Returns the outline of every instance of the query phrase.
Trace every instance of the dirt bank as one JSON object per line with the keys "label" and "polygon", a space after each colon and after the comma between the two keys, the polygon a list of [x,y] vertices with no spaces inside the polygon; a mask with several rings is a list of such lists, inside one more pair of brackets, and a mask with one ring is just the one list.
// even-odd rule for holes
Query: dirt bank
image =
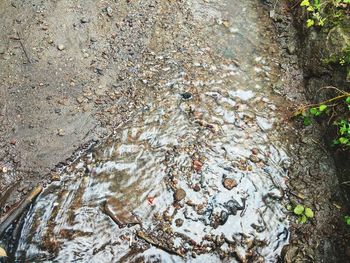
{"label": "dirt bank", "polygon": [[1,175],[0,186],[0,193],[7,197],[6,204],[1,204],[0,216],[11,208],[31,188],[38,183],[48,183],[52,175],[51,170],[80,150],[84,146],[105,137],[119,124],[128,119],[142,99],[142,91],[136,87],[138,81],[133,79],[133,64],[138,60],[150,33],[153,22],[152,14],[158,11],[156,7],[147,1],[130,5],[127,0],[119,3],[89,1],[75,2],[62,1],[54,2],[33,1],[29,2],[17,1],[1,1],[0,6],[0,33],[0,71],[1,86],[0,90],[1,124],[0,171]]}
{"label": "dirt bank", "polygon": [[[314,225],[294,225],[293,232],[288,258],[293,262],[309,262],[348,262],[349,258],[350,238],[350,232],[344,221],[344,215],[349,214],[348,205],[349,188],[342,183],[349,180],[349,168],[348,153],[330,146],[335,135],[335,129],[329,125],[329,119],[322,122],[315,121],[312,126],[306,127],[301,124],[297,126],[296,134],[301,142],[301,148],[296,154],[303,159],[300,163],[304,168],[294,166],[291,174],[294,182],[289,185],[290,189],[297,192],[302,188],[307,195],[302,198],[314,204],[318,208],[322,207],[319,214],[321,222]],[[297,3],[292,4],[285,1],[278,2],[268,1],[263,1],[268,8],[270,15],[274,22],[279,36],[278,40],[286,51],[285,55],[294,61],[301,72],[302,78],[299,89],[303,94],[304,99],[295,101],[295,106],[289,110],[291,114],[301,105],[306,105],[310,103],[317,103],[338,95],[325,87],[333,86],[347,91],[346,74],[343,68],[333,67],[324,63],[325,59],[342,49],[348,36],[342,36],[342,30],[334,30],[330,33],[319,29],[305,27],[306,13],[301,11]],[[314,157],[319,158],[311,169],[305,169],[308,162],[312,161]],[[311,247],[304,247],[304,241],[315,244]],[[304,255],[304,259],[298,259],[298,250]],[[290,194],[291,201],[296,197]],[[314,138],[306,138],[310,135]]]}

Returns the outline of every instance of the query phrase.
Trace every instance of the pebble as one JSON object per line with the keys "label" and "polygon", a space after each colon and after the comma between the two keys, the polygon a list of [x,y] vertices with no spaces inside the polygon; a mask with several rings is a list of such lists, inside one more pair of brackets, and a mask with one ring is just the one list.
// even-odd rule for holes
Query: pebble
{"label": "pebble", "polygon": [[177,189],[174,194],[174,197],[175,201],[179,202],[179,201],[183,200],[186,196],[186,192],[183,189],[179,188],[181,189]]}
{"label": "pebble", "polygon": [[63,51],[65,48],[66,47],[62,44],[59,44],[57,47],[58,50]]}
{"label": "pebble", "polygon": [[252,156],[251,154],[249,158],[252,162],[256,163],[260,162],[260,160],[256,155],[252,154]]}
{"label": "pebble", "polygon": [[175,223],[177,227],[181,227],[183,225],[184,221],[183,219],[179,218],[175,220]]}
{"label": "pebble", "polygon": [[80,104],[84,102],[84,98],[83,97],[79,97],[76,99],[79,104]]}
{"label": "pebble", "polygon": [[90,21],[89,18],[84,17],[83,18],[82,17],[80,21],[82,22],[80,23],[88,23]]}
{"label": "pebble", "polygon": [[194,185],[193,189],[195,192],[199,192],[201,189],[200,185],[199,184],[195,184],[197,185]]}
{"label": "pebble", "polygon": [[58,133],[56,133],[60,136],[64,136],[65,135],[65,131],[62,129],[58,129]]}
{"label": "pebble", "polygon": [[60,175],[56,173],[54,173],[51,177],[51,181],[59,181],[60,179]]}
{"label": "pebble", "polygon": [[107,7],[106,10],[107,15],[110,17],[112,17],[113,11],[114,10],[110,7]]}
{"label": "pebble", "polygon": [[181,95],[184,100],[188,100],[192,98],[192,94],[188,92],[183,92],[185,93],[181,93]]}
{"label": "pebble", "polygon": [[194,169],[198,172],[201,171],[202,167],[202,163],[200,161],[196,160],[193,161],[193,165]]}
{"label": "pebble", "polygon": [[254,148],[251,150],[253,155],[257,155],[259,152],[260,151],[256,148]]}
{"label": "pebble", "polygon": [[226,178],[225,180],[224,178],[223,185],[226,189],[231,190],[235,187],[237,186],[237,184],[236,180],[235,180],[231,178]]}

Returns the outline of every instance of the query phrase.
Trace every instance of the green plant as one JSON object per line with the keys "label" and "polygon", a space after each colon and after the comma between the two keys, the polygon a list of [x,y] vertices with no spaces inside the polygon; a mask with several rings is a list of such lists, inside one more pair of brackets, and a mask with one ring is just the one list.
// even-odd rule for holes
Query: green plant
{"label": "green plant", "polygon": [[292,205],[288,205],[287,208],[287,210],[292,211],[297,217],[298,215],[298,222],[301,223],[306,223],[308,219],[310,219],[314,217],[314,213],[312,209],[308,207],[303,206],[303,205],[298,204],[293,207]]}
{"label": "green plant", "polygon": [[342,119],[334,123],[338,128],[338,133],[339,137],[333,140],[333,144],[336,145],[343,145],[350,146],[350,123],[348,120]]}
{"label": "green plant", "polygon": [[350,225],[350,216],[346,215],[347,216],[344,216],[345,223],[348,225]]}
{"label": "green plant", "polygon": [[296,112],[294,116],[300,116],[302,119],[305,126],[311,125],[313,116],[314,117],[317,117],[321,115],[327,111],[325,110],[329,107],[328,106],[324,104],[322,104],[315,106],[315,105],[308,108],[307,107],[301,108]]}
{"label": "green plant", "polygon": [[[343,107],[344,111],[350,110],[350,94],[339,90],[335,88],[333,88],[342,93],[341,95],[335,97],[317,104],[301,106],[293,115],[302,119],[304,125],[307,126],[312,124],[312,119],[328,113],[328,109],[339,105],[338,101],[342,102]],[[350,147],[350,119],[343,117],[338,117],[343,115],[337,112],[338,118],[339,119],[333,122],[334,126],[336,126],[337,130],[337,137],[333,140],[332,145],[340,145]],[[346,112],[342,114],[347,116]],[[334,102],[338,103],[332,104]]]}
{"label": "green plant", "polygon": [[343,19],[345,14],[345,10],[349,7],[350,0],[303,0],[300,2],[300,6],[305,9],[308,13],[308,17],[306,21],[306,26],[309,27],[316,26],[323,27],[326,21],[330,21],[332,23],[336,23]]}

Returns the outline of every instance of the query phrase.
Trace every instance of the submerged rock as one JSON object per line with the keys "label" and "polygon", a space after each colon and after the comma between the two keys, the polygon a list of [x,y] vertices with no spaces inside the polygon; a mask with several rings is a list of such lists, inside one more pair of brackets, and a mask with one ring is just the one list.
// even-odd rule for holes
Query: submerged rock
{"label": "submerged rock", "polygon": [[227,178],[223,180],[223,185],[226,189],[231,190],[238,185],[236,181],[237,180],[235,180],[231,178]]}
{"label": "submerged rock", "polygon": [[113,197],[112,197],[108,199],[107,200],[104,205],[103,210],[120,228],[124,227],[127,225],[139,224],[141,222],[131,213],[130,209],[130,205],[126,202]]}
{"label": "submerged rock", "polygon": [[186,197],[186,193],[183,189],[179,188],[181,189],[177,189],[174,194],[174,198],[176,202],[178,202],[182,200]]}

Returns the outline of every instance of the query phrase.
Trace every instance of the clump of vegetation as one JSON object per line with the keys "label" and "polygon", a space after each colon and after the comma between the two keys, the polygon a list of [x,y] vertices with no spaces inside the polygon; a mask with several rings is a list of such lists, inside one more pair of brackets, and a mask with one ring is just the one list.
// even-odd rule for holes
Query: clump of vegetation
{"label": "clump of vegetation", "polygon": [[346,215],[347,216],[344,216],[345,223],[348,225],[350,225],[350,216]]}
{"label": "clump of vegetation", "polygon": [[298,216],[298,222],[301,223],[305,223],[310,219],[314,217],[314,213],[312,209],[308,207],[306,207],[300,204],[298,204],[293,207],[294,206],[290,205],[287,206],[287,210],[291,211],[295,214],[294,215]]}
{"label": "clump of vegetation", "polygon": [[[337,132],[337,136],[333,139],[332,144],[335,145],[340,145],[350,147],[350,120],[343,116],[348,116],[350,109],[350,94],[333,87],[331,87],[342,94],[317,104],[313,104],[300,107],[294,114],[295,117],[301,118],[305,126],[311,125],[313,119],[322,116],[329,116],[328,123],[332,123],[336,128]],[[334,114],[331,109],[340,106],[343,110],[342,114]]]}
{"label": "clump of vegetation", "polygon": [[316,26],[323,27],[327,22],[333,25],[339,23],[348,12],[349,12],[350,0],[303,0],[300,2],[300,6],[305,9],[308,13],[308,17],[306,21],[306,26],[309,27]]}

